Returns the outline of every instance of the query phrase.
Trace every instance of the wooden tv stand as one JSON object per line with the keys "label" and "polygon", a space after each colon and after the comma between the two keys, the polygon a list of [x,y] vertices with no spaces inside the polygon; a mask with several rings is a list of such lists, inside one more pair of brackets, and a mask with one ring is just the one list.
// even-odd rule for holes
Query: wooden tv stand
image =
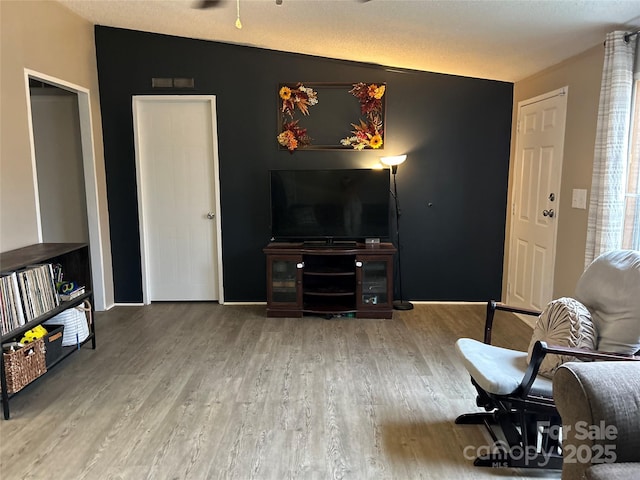
{"label": "wooden tv stand", "polygon": [[361,243],[351,244],[327,244],[283,243],[273,242],[264,248],[267,264],[267,317],[300,317],[304,314],[316,315],[328,318],[339,316],[363,318],[392,318],[393,310],[393,259],[396,249],[391,243],[381,243],[372,247]]}

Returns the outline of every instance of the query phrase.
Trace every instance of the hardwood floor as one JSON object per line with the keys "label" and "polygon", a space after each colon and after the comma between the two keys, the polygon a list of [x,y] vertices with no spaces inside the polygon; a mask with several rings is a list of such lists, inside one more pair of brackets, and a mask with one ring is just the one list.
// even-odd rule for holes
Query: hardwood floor
{"label": "hardwood floor", "polygon": [[[208,303],[156,303],[146,307],[119,307],[96,315],[98,349],[83,348],[11,400],[11,421],[0,421],[0,478],[5,479],[369,479],[417,479],[560,478],[559,471],[474,468],[468,454],[475,456],[476,448],[490,445],[490,439],[480,427],[454,425],[456,415],[476,410],[474,390],[454,351],[453,344],[461,335],[481,339],[485,306],[476,304],[445,305],[439,304],[416,305],[413,311],[395,311],[393,320],[299,318],[295,319],[266,318],[264,306],[224,306]],[[516,348],[527,348],[531,328],[511,315],[500,312],[496,316],[495,343]]]}

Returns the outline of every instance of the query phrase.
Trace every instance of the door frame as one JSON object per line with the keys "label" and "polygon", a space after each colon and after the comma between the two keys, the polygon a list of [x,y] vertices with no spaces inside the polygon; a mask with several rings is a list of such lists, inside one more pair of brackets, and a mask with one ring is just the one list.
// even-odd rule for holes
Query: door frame
{"label": "door frame", "polygon": [[562,171],[564,155],[564,146],[566,134],[566,123],[567,99],[569,87],[564,85],[564,87],[527,99],[518,102],[516,120],[516,129],[515,148],[513,156],[512,171],[512,181],[510,199],[510,206],[508,215],[509,219],[508,255],[507,255],[503,275],[506,280],[506,304],[512,300],[511,286],[515,280],[511,277],[514,234],[514,205],[516,202],[516,181],[515,177],[517,157],[522,140],[520,135],[518,126],[521,120],[521,108],[559,96],[565,97],[565,115],[563,128],[562,153],[558,160],[558,170],[560,174],[558,181],[556,220],[554,223],[554,228],[551,252],[553,269],[552,269],[550,281],[552,293],[554,286],[557,242],[558,229],[560,217],[559,213],[560,207],[562,180]]}
{"label": "door frame", "polygon": [[104,259],[98,202],[98,193],[95,160],[95,151],[91,107],[90,90],[67,81],[33,70],[25,68],[24,72],[29,136],[34,187],[37,229],[39,243],[43,241],[42,223],[40,207],[40,195],[38,186],[36,157],[29,78],[48,83],[62,89],[72,92],[77,95],[80,130],[81,151],[84,177],[92,278],[92,287],[95,310],[102,311],[107,310],[104,269]]}
{"label": "door frame", "polygon": [[199,101],[208,104],[211,112],[211,129],[214,183],[215,221],[216,249],[218,288],[218,304],[224,304],[224,298],[221,215],[219,168],[217,133],[216,95],[132,95],[134,143],[139,223],[139,232],[140,242],[143,304],[147,305],[151,303],[149,296],[150,272],[147,266],[149,262],[149,244],[146,232],[148,228],[145,212],[144,192],[145,186],[143,182],[146,167],[144,161],[141,157],[141,150],[139,142],[140,120],[138,113],[139,105],[150,102],[188,102]]}

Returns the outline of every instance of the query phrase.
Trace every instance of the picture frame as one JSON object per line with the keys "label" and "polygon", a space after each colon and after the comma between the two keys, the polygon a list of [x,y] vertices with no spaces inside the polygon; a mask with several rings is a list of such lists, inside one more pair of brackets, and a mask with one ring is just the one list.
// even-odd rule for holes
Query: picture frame
{"label": "picture frame", "polygon": [[[287,150],[291,152],[303,150],[353,150],[358,151],[384,148],[384,133],[386,102],[386,83],[330,83],[308,82],[286,82],[278,84],[278,145],[280,150]],[[379,99],[369,95],[369,91],[380,92]]]}

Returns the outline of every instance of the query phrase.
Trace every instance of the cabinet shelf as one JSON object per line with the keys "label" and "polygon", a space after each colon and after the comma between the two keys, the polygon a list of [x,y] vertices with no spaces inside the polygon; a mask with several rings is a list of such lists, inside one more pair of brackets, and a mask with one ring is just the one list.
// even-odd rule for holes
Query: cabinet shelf
{"label": "cabinet shelf", "polygon": [[84,291],[86,292],[70,301],[61,301],[59,306],[13,330],[4,335],[1,336],[1,342],[4,343],[13,339],[16,337],[21,337],[27,331],[42,323],[60,313],[68,309],[82,304],[84,300],[92,297],[92,291]]}
{"label": "cabinet shelf", "polygon": [[328,288],[325,290],[305,290],[303,295],[316,296],[348,296],[355,295],[355,291],[351,290],[352,291],[344,290],[335,290]]}
{"label": "cabinet shelf", "polygon": [[321,305],[305,306],[303,309],[304,313],[313,313],[326,315],[327,314],[335,315],[340,314],[357,313],[357,310],[354,308],[346,308],[343,306],[332,304],[327,305]]}
{"label": "cabinet shelf", "polygon": [[324,271],[309,271],[305,270],[304,275],[307,276],[355,276],[355,271],[351,270],[349,271],[345,271],[337,269],[328,269]]}
{"label": "cabinet shelf", "polygon": [[273,291],[275,293],[288,293],[295,292],[295,287],[280,287],[278,288],[274,288]]}

